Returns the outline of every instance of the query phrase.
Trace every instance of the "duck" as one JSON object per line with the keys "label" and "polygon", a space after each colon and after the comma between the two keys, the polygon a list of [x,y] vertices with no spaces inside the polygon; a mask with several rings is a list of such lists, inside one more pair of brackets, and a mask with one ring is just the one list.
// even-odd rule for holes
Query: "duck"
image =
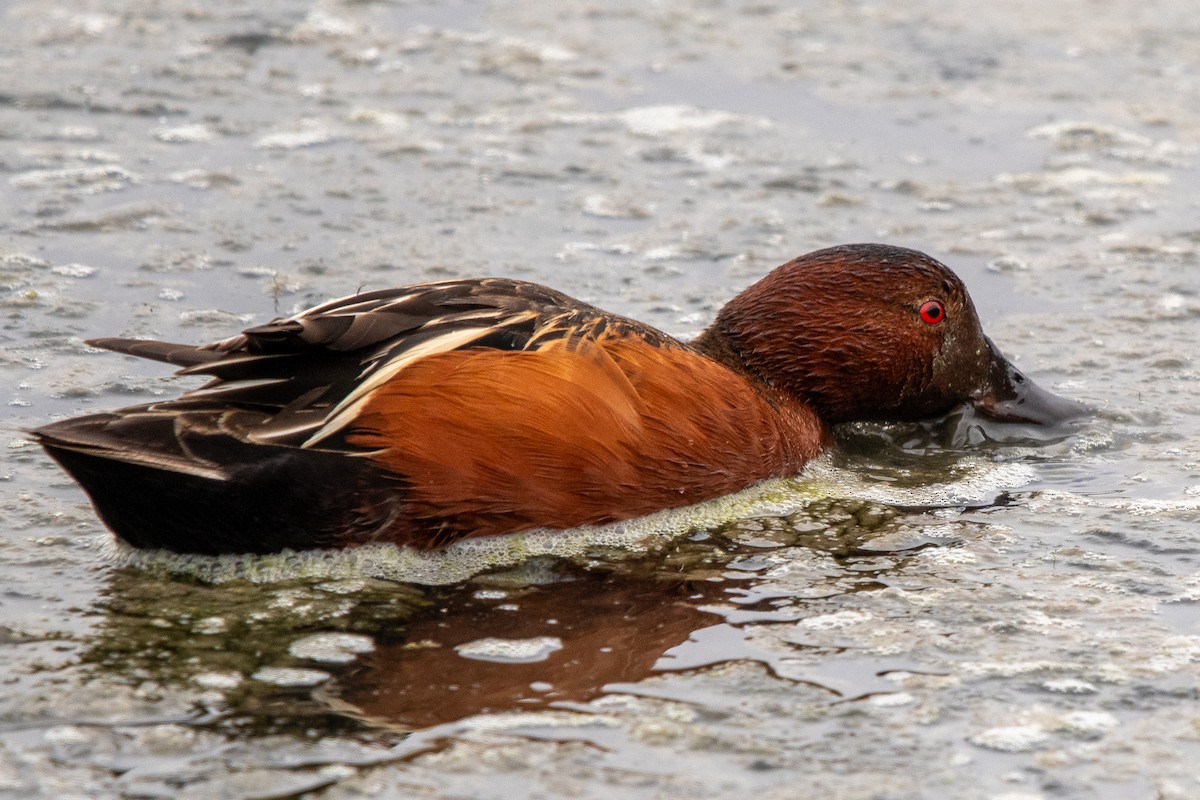
{"label": "duck", "polygon": [[106,526],[127,546],[201,555],[252,554],[385,543],[430,550],[470,539],[538,529],[559,530],[610,523],[711,500],[772,478],[796,475],[832,444],[834,427],[845,422],[934,419],[965,403],[997,421],[1052,426],[1079,415],[1081,406],[1039,387],[1016,368],[984,333],[966,286],[948,267],[923,252],[884,244],[852,244],[809,252],[776,268],[728,302],[705,330],[689,342],[534,283],[502,278],[444,280],[350,295],[201,346],[120,337],[88,340],[89,346],[175,365],[180,376],[206,376],[209,381],[170,400],[55,421],[29,433],[84,490]]}

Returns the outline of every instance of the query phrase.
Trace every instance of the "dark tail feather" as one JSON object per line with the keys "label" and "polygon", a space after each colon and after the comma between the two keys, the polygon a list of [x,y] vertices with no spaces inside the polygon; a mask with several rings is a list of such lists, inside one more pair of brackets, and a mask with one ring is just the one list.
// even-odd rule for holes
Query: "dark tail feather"
{"label": "dark tail feather", "polygon": [[152,340],[110,337],[86,340],[85,343],[91,346],[134,356],[167,363],[182,367],[190,367],[210,362],[227,355],[223,352],[192,345],[156,341]]}
{"label": "dark tail feather", "polygon": [[[389,492],[362,506],[363,487],[376,487],[378,480],[368,460],[335,453],[246,443],[219,433],[199,434],[184,441],[158,436],[153,443],[130,441],[117,434],[130,422],[110,413],[57,422],[28,433],[86,490],[98,514],[117,536],[137,548],[164,548],[178,552],[214,555],[224,553],[271,553],[286,548],[332,547],[369,540],[388,518],[397,496]],[[135,424],[146,431],[153,429],[153,412],[146,412]]]}

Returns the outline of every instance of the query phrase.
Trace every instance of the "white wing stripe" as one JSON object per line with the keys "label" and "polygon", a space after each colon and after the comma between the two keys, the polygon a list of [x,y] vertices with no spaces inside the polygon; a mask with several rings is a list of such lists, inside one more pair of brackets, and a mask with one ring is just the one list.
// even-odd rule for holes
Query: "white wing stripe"
{"label": "white wing stripe", "polygon": [[208,387],[201,387],[185,392],[180,399],[191,399],[210,397],[219,397],[225,394],[232,394],[251,389],[287,383],[289,379],[285,378],[270,378],[268,379],[250,379],[225,381],[216,386]]}
{"label": "white wing stripe", "polygon": [[491,332],[494,328],[490,327],[470,328],[453,331],[431,339],[413,347],[383,366],[367,378],[331,410],[328,420],[315,434],[303,443],[302,447],[310,447],[344,427],[354,418],[373,392],[414,361],[432,354],[457,349]]}

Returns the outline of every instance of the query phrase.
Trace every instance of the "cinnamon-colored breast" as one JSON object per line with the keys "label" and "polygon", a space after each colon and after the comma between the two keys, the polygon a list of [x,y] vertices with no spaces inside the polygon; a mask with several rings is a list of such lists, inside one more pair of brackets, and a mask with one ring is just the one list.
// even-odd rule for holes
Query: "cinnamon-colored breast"
{"label": "cinnamon-colored breast", "polygon": [[371,450],[369,457],[400,479],[405,488],[404,512],[380,537],[420,546],[440,546],[462,537],[493,535],[538,527],[561,528],[610,522],[698,502],[745,488],[760,479],[797,472],[824,445],[824,430],[812,411],[794,401],[764,397],[728,368],[686,347],[647,341],[637,335],[602,335],[598,338],[560,339],[529,351],[472,348],[438,353],[413,362],[371,395],[345,433],[348,444]]}

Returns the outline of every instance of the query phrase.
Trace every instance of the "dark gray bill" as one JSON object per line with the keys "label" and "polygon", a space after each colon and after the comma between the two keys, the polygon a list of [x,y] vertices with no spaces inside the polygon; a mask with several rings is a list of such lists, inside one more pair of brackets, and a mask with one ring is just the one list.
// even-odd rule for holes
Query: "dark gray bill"
{"label": "dark gray bill", "polygon": [[1078,402],[1060,397],[1040,387],[1024,375],[1005,358],[989,338],[987,342],[991,350],[991,368],[987,384],[971,400],[972,405],[981,413],[998,421],[1052,426],[1089,415],[1090,411],[1088,407]]}

